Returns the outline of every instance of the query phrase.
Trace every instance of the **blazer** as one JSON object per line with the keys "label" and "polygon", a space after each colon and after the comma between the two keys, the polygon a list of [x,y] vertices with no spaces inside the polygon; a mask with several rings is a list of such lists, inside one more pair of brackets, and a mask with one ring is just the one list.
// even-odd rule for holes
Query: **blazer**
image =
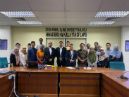
{"label": "blazer", "polygon": [[[46,47],[44,51],[45,63],[50,65],[54,65],[54,59],[56,55],[56,51],[55,48],[52,48],[52,54],[50,56],[49,47],[47,47],[47,49]],[[50,61],[49,63],[49,59],[52,59],[51,63]]]}
{"label": "blazer", "polygon": [[[62,66],[60,65],[65,66],[65,62],[66,52],[66,48],[64,46],[62,49],[62,53],[60,57],[60,47],[57,47],[56,50],[57,63],[58,66]],[[63,61],[60,61],[59,58],[61,57]]]}
{"label": "blazer", "polygon": [[73,50],[73,56],[72,60],[74,60],[74,63],[70,63],[71,57],[71,51],[69,49],[66,54],[67,64],[67,66],[76,66],[76,61],[78,54],[77,56],[77,51],[75,50]]}

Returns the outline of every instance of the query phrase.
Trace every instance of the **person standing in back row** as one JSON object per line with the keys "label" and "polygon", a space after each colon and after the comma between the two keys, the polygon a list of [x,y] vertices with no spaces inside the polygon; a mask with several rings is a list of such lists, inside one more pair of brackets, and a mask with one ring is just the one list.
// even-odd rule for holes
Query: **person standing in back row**
{"label": "person standing in back row", "polygon": [[42,44],[44,48],[44,50],[46,46],[44,45],[43,44],[43,40],[42,38],[39,38],[39,42],[41,43],[36,46],[37,51],[40,50],[40,44],[41,46]]}
{"label": "person standing in back row", "polygon": [[61,40],[59,43],[59,47],[57,48],[56,49],[57,63],[58,66],[65,66],[66,64],[65,58],[66,56],[66,49],[67,48],[63,47],[63,42]]}

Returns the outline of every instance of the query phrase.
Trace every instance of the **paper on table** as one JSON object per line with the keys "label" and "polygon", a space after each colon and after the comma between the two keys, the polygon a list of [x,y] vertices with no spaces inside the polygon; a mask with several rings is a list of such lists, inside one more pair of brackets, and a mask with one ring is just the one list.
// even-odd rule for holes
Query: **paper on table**
{"label": "paper on table", "polygon": [[65,68],[72,69],[76,69],[73,67],[67,67]]}
{"label": "paper on table", "polygon": [[84,69],[91,69],[91,67],[84,67]]}

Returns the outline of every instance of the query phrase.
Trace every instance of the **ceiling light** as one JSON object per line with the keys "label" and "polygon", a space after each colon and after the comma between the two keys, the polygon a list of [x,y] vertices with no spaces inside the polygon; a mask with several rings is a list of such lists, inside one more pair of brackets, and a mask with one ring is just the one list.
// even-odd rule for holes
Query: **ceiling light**
{"label": "ceiling light", "polygon": [[18,23],[23,24],[42,24],[42,22],[38,21],[17,21]]}
{"label": "ceiling light", "polygon": [[35,17],[35,14],[31,11],[1,11],[1,13],[8,17]]}
{"label": "ceiling light", "polygon": [[114,23],[116,21],[92,21],[94,22],[90,22],[89,25],[110,25]]}
{"label": "ceiling light", "polygon": [[98,12],[95,17],[124,17],[129,14],[129,11],[106,11],[102,12]]}

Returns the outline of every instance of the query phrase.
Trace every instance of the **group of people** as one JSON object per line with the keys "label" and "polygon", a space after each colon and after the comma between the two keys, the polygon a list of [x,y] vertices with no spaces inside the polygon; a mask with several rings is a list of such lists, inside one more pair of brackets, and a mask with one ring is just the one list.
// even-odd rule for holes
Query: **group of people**
{"label": "group of people", "polygon": [[72,43],[71,45],[69,41],[66,42],[66,47],[63,46],[63,42],[61,41],[59,41],[59,47],[55,48],[52,47],[52,42],[49,42],[47,48],[46,46],[41,43],[43,43],[43,39],[41,37],[39,40],[40,44],[37,45],[35,49],[35,41],[31,41],[31,45],[29,42],[28,47],[28,51],[27,48],[25,46],[20,49],[20,43],[16,43],[16,47],[12,50],[10,56],[10,60],[11,66],[18,66],[21,64],[24,66],[28,64],[26,63],[32,61],[37,62],[38,66],[40,64],[45,64],[54,65],[54,60],[56,56],[57,58],[57,65],[60,66],[76,66],[76,61],[78,58],[78,66],[81,67],[87,67],[85,66],[94,67],[103,67],[108,68],[109,66],[110,61],[114,61],[121,62],[123,61],[123,55],[121,51],[119,50],[119,46],[117,45],[114,46],[113,50],[110,49],[111,45],[110,43],[106,43],[106,49],[104,50],[101,45],[97,44],[99,43],[97,42],[94,43],[95,48],[91,47],[89,43],[86,45],[87,49],[85,49],[85,44],[83,43],[80,44],[80,49],[76,51],[75,49],[74,51],[74,46]]}

